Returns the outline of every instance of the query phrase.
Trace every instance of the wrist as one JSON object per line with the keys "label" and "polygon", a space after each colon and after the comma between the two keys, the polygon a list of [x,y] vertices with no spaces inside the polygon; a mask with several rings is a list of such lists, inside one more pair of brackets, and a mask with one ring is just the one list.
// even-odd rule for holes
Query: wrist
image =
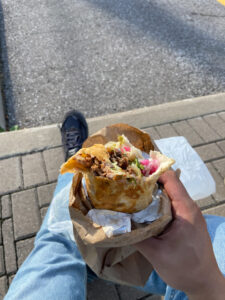
{"label": "wrist", "polygon": [[225,291],[225,279],[221,272],[218,276],[214,277],[213,280],[210,281],[206,283],[202,286],[198,287],[199,288],[195,290],[190,292],[187,292],[188,299],[191,300],[209,300],[213,299],[222,300],[224,299]]}

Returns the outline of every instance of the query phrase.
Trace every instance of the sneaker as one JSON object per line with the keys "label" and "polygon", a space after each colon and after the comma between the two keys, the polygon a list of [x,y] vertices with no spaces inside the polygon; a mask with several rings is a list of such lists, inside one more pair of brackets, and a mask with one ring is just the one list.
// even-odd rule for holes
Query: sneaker
{"label": "sneaker", "polygon": [[87,123],[83,114],[78,111],[74,110],[72,110],[67,113],[66,114],[63,120],[61,128],[62,142],[64,146],[65,157],[65,161],[72,156],[81,148],[83,143],[86,139],[88,136],[88,127]]}

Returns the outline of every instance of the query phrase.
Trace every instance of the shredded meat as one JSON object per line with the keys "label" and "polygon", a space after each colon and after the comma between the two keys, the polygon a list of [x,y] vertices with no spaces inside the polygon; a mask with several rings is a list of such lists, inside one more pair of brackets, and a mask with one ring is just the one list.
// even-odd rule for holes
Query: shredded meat
{"label": "shredded meat", "polygon": [[116,149],[109,152],[110,156],[110,162],[104,162],[99,161],[96,157],[94,158],[90,156],[86,156],[85,160],[88,164],[88,165],[96,176],[101,176],[105,177],[112,178],[114,174],[112,170],[111,171],[112,164],[110,163],[115,163],[124,170],[127,170],[129,174],[135,174],[132,170],[129,165],[129,161],[127,155],[120,152],[122,151]]}
{"label": "shredded meat", "polygon": [[96,176],[100,176],[102,174],[102,170],[98,167],[100,166],[94,164],[94,165],[91,166],[92,171],[93,171]]}
{"label": "shredded meat", "polygon": [[111,171],[109,164],[108,164],[105,162],[101,162],[96,158],[94,158],[93,163],[91,167],[92,170],[96,176],[100,176],[107,177],[108,173],[112,172]]}
{"label": "shredded meat", "polygon": [[129,160],[128,162],[128,158],[124,156],[125,157],[123,157],[119,160],[118,165],[124,170],[126,170],[128,166]]}
{"label": "shredded meat", "polygon": [[111,150],[110,155],[110,161],[113,162],[118,162],[118,159],[121,158],[122,154],[119,150],[115,149],[117,150]]}
{"label": "shredded meat", "polygon": [[126,170],[128,166],[129,163],[128,158],[125,154],[122,154],[119,150],[115,149],[110,152],[110,161],[112,162],[116,162],[118,166],[122,168],[124,170]]}
{"label": "shredded meat", "polygon": [[[85,166],[89,168],[90,167],[93,165],[94,159],[95,158],[91,157],[92,156],[88,154],[87,156],[86,154],[85,161],[85,165]],[[77,160],[81,162],[82,162],[84,161],[84,157],[83,159],[82,155],[78,155]]]}
{"label": "shredded meat", "polygon": [[91,168],[96,176],[101,176],[103,172],[102,168],[101,167],[101,162],[96,158],[94,158],[93,163],[91,167]]}

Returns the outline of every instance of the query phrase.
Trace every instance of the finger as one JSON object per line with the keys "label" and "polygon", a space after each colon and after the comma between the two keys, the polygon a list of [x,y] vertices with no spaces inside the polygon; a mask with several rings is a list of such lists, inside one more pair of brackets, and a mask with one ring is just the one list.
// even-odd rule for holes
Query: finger
{"label": "finger", "polygon": [[170,170],[161,175],[158,181],[163,184],[166,191],[172,203],[173,208],[176,216],[181,210],[181,214],[185,209],[187,213],[189,211],[191,212],[193,208],[194,203],[192,199],[190,197],[185,188],[179,179],[174,171]]}
{"label": "finger", "polygon": [[174,171],[170,170],[161,175],[158,181],[163,184],[165,189],[172,201],[180,201],[178,200],[182,197],[184,197],[186,202],[192,202],[192,200],[188,194],[185,188],[179,179]]}

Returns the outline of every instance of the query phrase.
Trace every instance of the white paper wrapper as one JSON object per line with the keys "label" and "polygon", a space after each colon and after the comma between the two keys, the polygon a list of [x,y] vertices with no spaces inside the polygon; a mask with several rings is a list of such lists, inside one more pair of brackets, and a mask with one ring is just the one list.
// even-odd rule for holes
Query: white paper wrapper
{"label": "white paper wrapper", "polygon": [[87,216],[95,223],[101,226],[108,237],[124,233],[131,232],[131,215],[124,213],[114,211],[97,209],[92,209],[88,212]]}
{"label": "white paper wrapper", "polygon": [[152,199],[153,199],[152,203],[146,208],[145,209],[138,212],[132,214],[131,217],[132,221],[136,222],[137,223],[144,223],[148,224],[154,221],[160,217],[162,215],[158,213],[159,209],[160,199],[161,190],[157,190]]}

